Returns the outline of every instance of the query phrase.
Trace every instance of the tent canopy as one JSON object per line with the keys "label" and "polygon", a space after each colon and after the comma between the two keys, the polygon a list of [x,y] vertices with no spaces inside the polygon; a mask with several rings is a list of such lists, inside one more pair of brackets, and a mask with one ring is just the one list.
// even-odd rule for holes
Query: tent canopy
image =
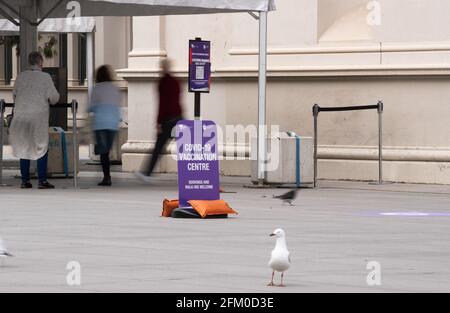
{"label": "tent canopy", "polygon": [[[76,23],[67,23],[67,19],[61,18],[52,18],[44,20],[38,27],[38,32],[45,33],[90,33],[95,31],[95,18],[91,17],[82,17],[78,18]],[[20,27],[5,19],[0,19],[0,34],[5,36],[10,35],[18,35],[20,31]]]}
{"label": "tent canopy", "polygon": [[0,0],[0,14],[9,19],[16,19],[20,17],[19,8],[25,6],[32,6],[34,1],[36,5],[37,19],[54,18],[64,18],[68,17],[70,13],[79,10],[80,16],[138,16],[196,14],[223,13],[236,12],[267,12],[275,9],[274,0],[79,0],[75,1],[69,0]]}

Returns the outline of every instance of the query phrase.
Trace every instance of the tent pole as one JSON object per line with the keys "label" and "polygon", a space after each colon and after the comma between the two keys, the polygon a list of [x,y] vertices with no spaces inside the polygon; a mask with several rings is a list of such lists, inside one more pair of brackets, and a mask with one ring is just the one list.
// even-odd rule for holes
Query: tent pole
{"label": "tent pole", "polygon": [[19,8],[20,16],[20,71],[23,71],[28,68],[28,55],[32,52],[37,50],[37,36],[38,38],[37,30],[37,26],[33,24],[36,22],[36,12],[33,6],[25,6]]}
{"label": "tent pole", "polygon": [[42,16],[39,22],[37,22],[37,26],[38,26],[47,19],[54,10],[59,6],[60,6],[60,4],[65,0],[59,0],[56,4],[55,3],[51,9],[50,7],[50,10]]}
{"label": "tent pole", "polygon": [[10,15],[0,7],[0,15],[2,15],[4,17],[16,26],[19,26],[20,28],[20,23],[18,22]]}
{"label": "tent pole", "polygon": [[4,122],[4,107],[5,103],[4,99],[1,99],[0,102],[0,187],[3,186],[3,140]]}
{"label": "tent pole", "polygon": [[266,119],[266,86],[267,64],[267,12],[260,12],[259,25],[259,81],[258,104],[258,155],[257,159],[258,169],[258,184],[263,185],[266,180],[267,140],[266,139],[267,134]]}

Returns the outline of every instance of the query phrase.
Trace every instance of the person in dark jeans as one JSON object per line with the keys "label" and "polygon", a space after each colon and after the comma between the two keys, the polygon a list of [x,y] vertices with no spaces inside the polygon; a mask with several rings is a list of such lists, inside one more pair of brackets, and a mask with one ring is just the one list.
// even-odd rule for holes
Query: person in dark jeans
{"label": "person in dark jeans", "polygon": [[101,186],[111,186],[112,182],[110,168],[110,159],[109,155],[114,142],[115,137],[118,130],[121,118],[120,109],[120,94],[119,89],[113,84],[113,76],[111,68],[106,64],[97,69],[96,78],[96,85],[93,90],[90,102],[90,112],[94,114],[93,127],[95,134],[96,141],[95,150],[95,154],[100,156],[101,163],[104,177],[102,181],[97,185]]}
{"label": "person in dark jeans", "polygon": [[[54,187],[47,182],[47,172],[48,156],[48,151],[45,155],[37,160],[38,179],[40,183],[39,187],[42,189],[53,189]],[[26,159],[20,159],[20,168],[22,180],[22,188],[25,189],[31,188],[30,177],[30,169],[31,161]],[[45,188],[44,187],[45,184]]]}
{"label": "person in dark jeans", "polygon": [[137,177],[145,181],[149,181],[149,177],[151,176],[160,157],[169,140],[173,138],[172,133],[173,129],[182,118],[182,109],[180,100],[181,90],[178,80],[170,74],[170,62],[168,59],[164,59],[161,63],[162,71],[162,77],[159,82],[158,88],[159,94],[159,106],[157,122],[158,128],[158,137],[150,161],[144,169],[143,172],[136,172]]}
{"label": "person in dark jeans", "polygon": [[103,173],[104,177],[102,181],[97,185],[102,186],[106,186],[108,187],[112,185],[111,173],[110,168],[110,159],[109,155],[114,142],[115,137],[116,135],[116,131],[110,130],[96,130],[95,135],[96,139],[95,152],[96,155],[100,155],[100,159]]}

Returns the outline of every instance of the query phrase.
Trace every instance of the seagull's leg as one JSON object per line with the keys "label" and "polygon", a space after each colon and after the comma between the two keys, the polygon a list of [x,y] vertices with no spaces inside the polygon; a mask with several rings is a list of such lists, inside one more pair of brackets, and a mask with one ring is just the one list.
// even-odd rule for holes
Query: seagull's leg
{"label": "seagull's leg", "polygon": [[272,275],[272,279],[271,282],[266,286],[272,286],[270,287],[275,286],[274,283],[274,279],[275,271],[273,271]]}
{"label": "seagull's leg", "polygon": [[281,277],[281,285],[280,283],[279,287],[286,287],[283,283],[284,276],[284,272],[282,272]]}

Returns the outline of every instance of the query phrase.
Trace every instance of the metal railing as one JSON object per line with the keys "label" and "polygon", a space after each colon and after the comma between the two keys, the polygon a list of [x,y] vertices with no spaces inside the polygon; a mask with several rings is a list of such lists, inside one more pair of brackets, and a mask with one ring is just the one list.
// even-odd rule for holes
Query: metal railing
{"label": "metal railing", "polygon": [[378,145],[378,153],[379,171],[378,184],[383,184],[383,128],[382,117],[384,109],[384,105],[382,101],[380,101],[375,105],[350,106],[344,107],[321,107],[317,104],[313,105],[314,127],[314,189],[317,185],[318,167],[318,117],[320,112],[343,112],[347,111],[368,110],[378,110],[378,138],[379,136]]}
{"label": "metal railing", "polygon": [[[79,154],[78,147],[78,137],[77,120],[78,102],[73,99],[71,103],[63,104],[58,104],[51,107],[60,108],[71,108],[72,113],[73,127],[73,170],[74,188],[78,189],[79,186],[78,171]],[[3,156],[4,134],[4,117],[5,109],[14,107],[14,103],[6,103],[2,98],[0,101],[0,165],[0,186],[4,185],[3,184]]]}

